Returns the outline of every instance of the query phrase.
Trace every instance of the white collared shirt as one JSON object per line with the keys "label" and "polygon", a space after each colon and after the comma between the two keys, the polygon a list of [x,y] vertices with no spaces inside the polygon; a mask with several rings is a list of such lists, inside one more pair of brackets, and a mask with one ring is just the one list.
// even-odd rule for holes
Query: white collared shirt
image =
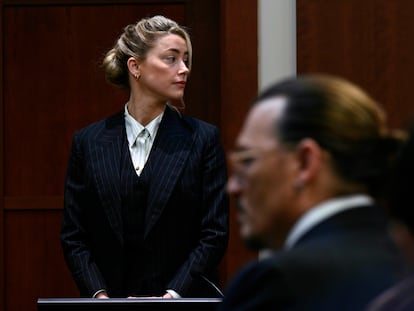
{"label": "white collared shirt", "polygon": [[358,208],[363,206],[372,205],[374,202],[373,198],[364,194],[354,194],[356,195],[351,195],[332,199],[325,201],[315,206],[302,215],[292,228],[289,233],[284,246],[285,249],[291,249],[302,236],[318,224],[330,217],[343,211],[354,208]]}
{"label": "white collared shirt", "polygon": [[135,142],[136,142],[137,137],[141,132],[144,128],[148,131],[150,135],[148,143],[149,144],[147,157],[145,161],[147,160],[149,153],[151,149],[161,121],[163,116],[164,112],[163,112],[155,118],[149,123],[145,127],[132,117],[129,113],[127,107],[127,103],[125,106],[125,119],[126,133],[130,152],[132,160],[136,169],[137,174],[140,175],[144,166],[138,167],[134,164],[138,162],[137,156],[137,152],[134,150],[139,147]]}

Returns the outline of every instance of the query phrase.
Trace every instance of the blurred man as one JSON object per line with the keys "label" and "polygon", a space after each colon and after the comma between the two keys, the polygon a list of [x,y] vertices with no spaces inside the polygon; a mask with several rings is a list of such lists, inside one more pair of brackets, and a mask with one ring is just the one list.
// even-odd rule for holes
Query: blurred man
{"label": "blurred man", "polygon": [[386,127],[384,113],[374,101],[362,90],[349,82],[336,77],[315,75],[286,80],[272,86],[258,97],[246,120],[236,144],[236,150],[229,156],[234,169],[228,183],[228,190],[236,199],[239,210],[240,232],[247,245],[255,249],[270,248],[275,250],[271,257],[249,265],[236,276],[226,291],[221,310],[362,310],[372,298],[396,280],[401,263],[398,253],[387,232],[387,220],[376,200],[389,170],[391,156],[397,151],[400,142]]}
{"label": "blurred man", "polygon": [[[393,222],[392,230],[394,238],[408,261],[411,265],[411,271],[414,264],[414,210],[412,206],[413,183],[412,182],[414,174],[414,127],[411,127],[409,133],[407,141],[398,158],[397,164],[393,172],[391,185],[388,198],[388,206]],[[369,311],[410,311],[414,310],[414,275],[412,271],[409,275],[401,281],[385,291],[374,300],[370,306]]]}

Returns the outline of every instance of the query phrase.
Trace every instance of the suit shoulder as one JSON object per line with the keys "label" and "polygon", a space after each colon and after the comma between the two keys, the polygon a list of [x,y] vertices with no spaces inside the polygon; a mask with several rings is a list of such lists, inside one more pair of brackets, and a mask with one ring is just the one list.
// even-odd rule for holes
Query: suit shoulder
{"label": "suit shoulder", "polygon": [[245,266],[234,278],[225,292],[225,297],[223,301],[221,310],[256,310],[279,309],[284,305],[279,302],[286,301],[286,297],[289,297],[289,289],[286,285],[281,272],[274,259],[265,259],[253,262]]}
{"label": "suit shoulder", "polygon": [[74,136],[80,137],[93,137],[97,135],[103,131],[105,129],[112,126],[114,124],[121,122],[123,119],[123,113],[118,113],[113,115],[112,115],[100,120],[94,122],[87,125],[82,128],[78,129],[75,133]]}
{"label": "suit shoulder", "polygon": [[239,277],[243,279],[245,278],[252,279],[252,278],[256,279],[267,278],[269,275],[279,271],[279,259],[273,256],[272,257],[260,260],[253,261],[247,264],[242,268],[238,274]]}
{"label": "suit shoulder", "polygon": [[107,119],[103,119],[96,121],[85,126],[77,130],[76,133],[79,135],[83,135],[88,133],[93,132],[103,127],[106,122]]}
{"label": "suit shoulder", "polygon": [[218,132],[218,128],[214,125],[205,121],[192,117],[183,115],[182,118],[183,122],[184,122],[194,131],[199,132],[203,132],[211,134]]}

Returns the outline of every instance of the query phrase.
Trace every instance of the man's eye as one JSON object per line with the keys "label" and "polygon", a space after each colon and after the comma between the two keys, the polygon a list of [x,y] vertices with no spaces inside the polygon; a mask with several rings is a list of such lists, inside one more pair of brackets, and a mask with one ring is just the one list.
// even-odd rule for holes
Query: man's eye
{"label": "man's eye", "polygon": [[241,163],[244,167],[248,167],[252,164],[253,164],[256,159],[257,158],[250,156],[252,157],[248,157],[241,159]]}

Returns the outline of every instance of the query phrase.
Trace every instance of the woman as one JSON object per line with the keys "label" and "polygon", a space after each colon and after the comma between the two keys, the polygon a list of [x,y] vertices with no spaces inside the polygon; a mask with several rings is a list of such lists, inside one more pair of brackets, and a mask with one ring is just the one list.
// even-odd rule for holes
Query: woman
{"label": "woman", "polygon": [[226,179],[225,160],[217,128],[201,121],[180,114],[168,101],[182,100],[191,65],[192,50],[188,33],[175,22],[160,15],[138,21],[137,25],[128,25],[113,48],[107,54],[103,62],[107,80],[116,86],[130,90],[129,100],[121,112],[91,125],[75,133],[66,177],[64,210],[61,237],[65,258],[82,296],[102,298],[110,297],[153,296],[167,298],[211,296],[211,287],[205,280],[218,282],[217,267],[225,251],[228,240],[228,200],[224,190]]}

